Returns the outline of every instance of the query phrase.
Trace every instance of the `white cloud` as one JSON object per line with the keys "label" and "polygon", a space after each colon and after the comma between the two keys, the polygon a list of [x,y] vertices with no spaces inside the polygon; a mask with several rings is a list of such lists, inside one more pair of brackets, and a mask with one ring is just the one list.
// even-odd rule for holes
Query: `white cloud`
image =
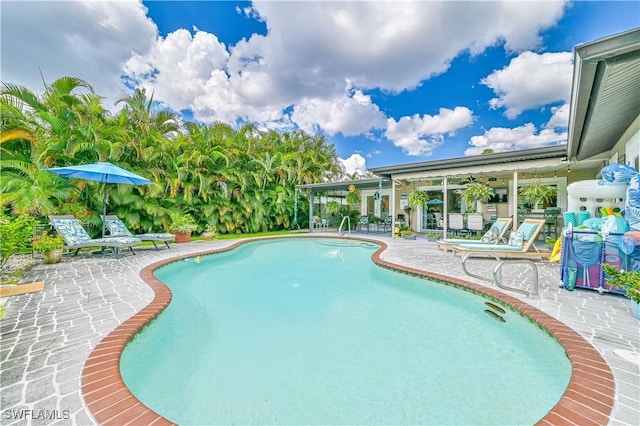
{"label": "white cloud", "polygon": [[552,116],[548,123],[546,123],[545,127],[550,128],[568,128],[570,109],[569,103],[566,103],[561,106],[557,107],[552,107],[551,110],[553,115]]}
{"label": "white cloud", "polygon": [[361,176],[366,174],[367,170],[366,165],[366,159],[356,152],[346,159],[339,159],[342,163],[344,167],[346,175],[352,175],[356,173]]}
{"label": "white cloud", "polygon": [[363,94],[359,89],[351,96],[343,96],[331,99],[325,99],[317,98],[304,100],[295,106],[291,118],[299,127],[310,133],[315,133],[319,127],[331,136],[341,132],[344,136],[353,136],[368,132],[373,129],[380,129],[386,127],[386,115],[380,111],[379,107],[371,102],[371,98]]}
{"label": "white cloud", "polygon": [[157,34],[157,26],[146,17],[147,9],[138,1],[67,1],[37,2],[3,1],[1,17],[2,34],[1,45],[2,81],[22,85],[37,93],[43,90],[42,76],[47,84],[63,76],[79,77],[90,83],[99,94],[108,98],[104,107],[113,108],[113,100],[121,95],[126,90],[120,79],[124,63],[134,54],[147,51]]}
{"label": "white cloud", "polygon": [[[526,7],[510,1],[477,2],[290,2],[255,1],[253,7],[268,25],[269,35],[261,51],[260,70],[271,75],[280,92],[288,91],[294,98],[302,91],[313,96],[326,92],[335,94],[345,80],[351,80],[357,88],[377,88],[397,92],[418,86],[423,80],[446,71],[452,59],[466,51],[476,54],[504,40],[506,48],[515,51],[537,48],[540,44],[539,31],[555,24],[562,15],[566,1],[529,2]],[[238,57],[254,58],[253,38],[238,47]],[[254,70],[256,64],[252,62],[245,67]]]}
{"label": "white cloud", "polygon": [[[154,99],[175,110],[191,109],[196,119],[207,121],[221,120],[232,124],[241,118],[269,128],[287,127],[296,123],[305,128],[318,128],[329,134],[354,135],[385,128],[385,115],[366,93],[373,88],[392,93],[413,89],[430,77],[445,72],[453,59],[462,53],[480,54],[487,48],[503,43],[506,49],[517,52],[540,47],[540,32],[556,24],[566,7],[566,1],[529,2],[526,7],[510,1],[480,2],[254,2],[251,8],[238,9],[239,14],[266,22],[268,33],[241,40],[231,47],[224,45],[215,35],[197,29],[179,30],[159,38],[157,26],[146,17],[146,7],[139,1],[2,2],[2,81],[26,85],[33,90],[41,89],[40,67],[47,82],[64,75],[78,76],[93,84],[98,92],[112,100],[123,93],[122,74],[154,94]],[[427,155],[444,140],[444,136],[470,124],[473,116],[467,108],[458,107],[453,110],[442,109],[437,116],[416,116],[386,121],[386,136],[411,155]],[[534,90],[522,100],[512,92],[510,68],[486,78],[499,95],[494,106],[502,105],[511,113],[546,100],[532,101]]]}
{"label": "white cloud", "polygon": [[539,54],[527,51],[512,60],[508,66],[491,74],[482,80],[482,83],[493,90],[497,97],[490,100],[491,109],[506,108],[505,115],[509,118],[515,118],[525,110],[536,108],[558,101],[568,101],[570,97],[571,83],[573,69],[572,62],[572,54],[568,52]]}
{"label": "white cloud", "polygon": [[531,122],[515,128],[504,128],[496,127],[489,130],[480,136],[473,136],[469,143],[472,147],[465,150],[465,156],[480,155],[484,149],[492,149],[494,153],[537,148],[556,145],[567,142],[567,132],[557,133],[552,129],[544,129],[536,134],[536,128]]}
{"label": "white cloud", "polygon": [[[424,80],[447,70],[452,59],[463,52],[481,53],[484,49],[503,41],[508,49],[519,50],[538,47],[540,30],[554,24],[563,12],[564,2],[541,2],[528,5],[526,13],[509,2],[460,3],[456,2],[411,2],[401,3],[377,2],[257,2],[253,3],[253,9],[239,11],[246,16],[257,16],[268,25],[267,36],[255,34],[229,48],[226,63],[218,63],[225,57],[223,45],[212,39],[210,44],[198,43],[201,31],[189,39],[188,34],[169,34],[145,54],[133,59],[127,67],[146,87],[155,89],[156,98],[175,110],[190,107],[198,119],[234,122],[238,119],[262,122],[280,120],[289,106],[295,107],[292,119],[308,129],[319,128],[328,133],[351,135],[381,126],[382,114],[376,105],[359,103],[356,95],[344,98],[345,85],[364,91],[369,88],[398,92],[416,87]],[[189,74],[173,64],[191,64],[194,59],[187,52],[212,55],[217,59],[209,63],[196,56],[200,66],[210,73]],[[154,69],[156,74],[146,76],[138,71]],[[493,23],[490,27],[483,23],[488,20]],[[170,59],[164,59],[159,55],[170,55]]]}
{"label": "white cloud", "polygon": [[410,117],[406,116],[397,121],[392,118],[388,118],[386,137],[393,141],[395,145],[401,148],[409,155],[415,156],[420,155],[430,155],[435,148],[443,144],[445,135],[453,135],[459,130],[470,125],[473,121],[473,116],[472,111],[465,107],[457,107],[451,111],[451,109],[441,108],[438,115],[426,115],[420,116],[417,114]]}

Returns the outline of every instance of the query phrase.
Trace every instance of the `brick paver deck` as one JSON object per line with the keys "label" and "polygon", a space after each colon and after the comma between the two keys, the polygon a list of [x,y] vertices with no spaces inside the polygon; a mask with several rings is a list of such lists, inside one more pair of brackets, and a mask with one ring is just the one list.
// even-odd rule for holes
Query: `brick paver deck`
{"label": "brick paver deck", "polygon": [[[44,292],[11,297],[8,302],[5,318],[0,324],[0,424],[70,424],[123,423],[148,424],[155,414],[137,403],[119,383],[118,365],[112,359],[123,346],[122,341],[137,330],[128,319],[145,320],[145,315],[137,313],[144,308],[148,312],[160,309],[170,301],[170,294],[154,299],[154,292],[141,278],[141,271],[150,265],[172,257],[231,246],[234,241],[214,241],[172,245],[172,250],[141,249],[136,256],[125,256],[117,259],[107,256],[68,257],[58,265],[38,265],[25,276],[25,281],[46,280]],[[621,358],[613,352],[618,348],[640,353],[640,323],[631,315],[629,301],[623,297],[582,290],[570,292],[558,287],[558,265],[538,262],[541,291],[540,297],[526,297],[468,277],[461,272],[460,258],[439,251],[435,245],[424,240],[409,241],[373,236],[389,246],[376,260],[381,263],[391,263],[417,273],[428,272],[447,276],[507,299],[534,317],[550,321],[574,360],[574,375],[578,380],[565,392],[569,397],[547,420],[553,424],[566,423],[570,419],[579,424],[602,424],[608,422],[600,413],[611,410],[610,424],[640,425],[640,374],[638,365]],[[532,283],[530,270],[520,265],[509,265],[504,268],[505,285],[530,289]],[[493,261],[473,260],[472,267],[488,277]],[[585,340],[595,347],[594,357],[581,358],[585,353],[580,345]],[[612,410],[606,403],[607,389],[615,390]],[[593,382],[603,381],[601,388],[585,388],[583,380]],[[606,371],[613,374],[613,383],[606,381]],[[144,273],[147,280],[151,278],[147,269]],[[607,362],[600,364],[596,357]],[[145,308],[153,300],[153,306]]]}

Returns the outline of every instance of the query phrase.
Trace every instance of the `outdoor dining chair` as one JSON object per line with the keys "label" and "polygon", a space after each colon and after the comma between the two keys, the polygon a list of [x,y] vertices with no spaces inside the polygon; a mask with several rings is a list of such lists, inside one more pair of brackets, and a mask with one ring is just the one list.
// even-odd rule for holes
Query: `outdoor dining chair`
{"label": "outdoor dining chair", "polygon": [[467,224],[466,228],[470,233],[472,232],[478,236],[484,229],[484,219],[482,213],[471,213],[467,215]]}
{"label": "outdoor dining chair", "polygon": [[448,225],[449,230],[453,231],[454,234],[457,235],[463,232],[465,228],[464,223],[464,219],[463,214],[459,213],[449,213],[449,221]]}
{"label": "outdoor dining chair", "polygon": [[357,229],[361,231],[366,227],[366,232],[369,232],[369,220],[368,216],[364,215],[362,216],[361,216],[358,222]]}

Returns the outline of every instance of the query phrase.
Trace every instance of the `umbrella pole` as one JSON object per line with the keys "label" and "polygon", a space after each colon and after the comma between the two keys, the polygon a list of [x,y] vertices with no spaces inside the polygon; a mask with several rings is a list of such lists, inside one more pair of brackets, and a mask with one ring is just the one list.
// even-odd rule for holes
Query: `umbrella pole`
{"label": "umbrella pole", "polygon": [[102,237],[105,237],[106,223],[106,217],[107,197],[107,190],[106,183],[104,183],[104,191],[103,204],[102,225]]}

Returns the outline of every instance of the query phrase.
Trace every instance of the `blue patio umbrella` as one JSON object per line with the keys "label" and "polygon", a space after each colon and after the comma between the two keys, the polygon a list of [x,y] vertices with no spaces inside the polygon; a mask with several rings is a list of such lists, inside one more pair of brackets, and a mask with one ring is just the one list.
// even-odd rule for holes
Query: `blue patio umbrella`
{"label": "blue patio umbrella", "polygon": [[105,162],[98,162],[92,164],[44,169],[64,177],[71,178],[81,179],[99,182],[104,184],[103,211],[102,217],[103,221],[102,232],[104,238],[107,199],[106,184],[150,185],[154,183],[147,179],[111,163]]}

